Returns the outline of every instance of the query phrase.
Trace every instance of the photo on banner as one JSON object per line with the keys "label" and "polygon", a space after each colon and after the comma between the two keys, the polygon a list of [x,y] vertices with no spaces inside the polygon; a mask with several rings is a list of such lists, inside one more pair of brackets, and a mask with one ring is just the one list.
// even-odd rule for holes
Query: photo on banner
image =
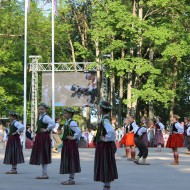
{"label": "photo on banner", "polygon": [[[97,79],[96,72],[55,72],[55,106],[92,106],[96,103],[97,97]],[[43,73],[42,76],[42,102],[46,103],[47,105],[51,106],[52,100],[52,75],[49,71],[48,73]]]}

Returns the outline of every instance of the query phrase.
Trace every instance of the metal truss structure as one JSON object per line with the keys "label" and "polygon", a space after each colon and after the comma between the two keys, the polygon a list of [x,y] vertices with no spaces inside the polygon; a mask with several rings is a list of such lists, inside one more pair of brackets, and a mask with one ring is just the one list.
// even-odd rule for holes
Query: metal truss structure
{"label": "metal truss structure", "polygon": [[[29,63],[29,71],[32,72],[32,82],[31,87],[32,85],[31,94],[31,128],[33,131],[36,127],[37,116],[38,96],[38,73],[41,72],[51,72],[52,70],[52,64],[50,63],[39,63],[39,58],[40,60],[41,56],[30,56],[28,57],[32,59],[32,61],[33,62]],[[63,63],[54,63],[54,68],[55,72],[82,72],[97,71],[96,66],[94,63],[90,62],[78,62],[74,63],[70,62],[71,63],[65,62]],[[104,74],[102,67],[101,69],[100,69],[102,72],[101,90],[100,88],[101,92],[102,99],[107,100],[108,83],[107,82],[108,80]]]}

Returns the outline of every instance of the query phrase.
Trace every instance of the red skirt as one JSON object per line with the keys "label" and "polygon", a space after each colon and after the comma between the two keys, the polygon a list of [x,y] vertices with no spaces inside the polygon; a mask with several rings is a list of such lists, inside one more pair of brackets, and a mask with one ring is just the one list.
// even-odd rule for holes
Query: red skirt
{"label": "red skirt", "polygon": [[123,144],[127,146],[134,146],[135,145],[134,140],[134,133],[128,133],[124,135],[120,142],[120,144]]}
{"label": "red skirt", "polygon": [[183,147],[183,141],[184,135],[182,134],[173,134],[169,136],[166,146],[166,148],[178,148]]}

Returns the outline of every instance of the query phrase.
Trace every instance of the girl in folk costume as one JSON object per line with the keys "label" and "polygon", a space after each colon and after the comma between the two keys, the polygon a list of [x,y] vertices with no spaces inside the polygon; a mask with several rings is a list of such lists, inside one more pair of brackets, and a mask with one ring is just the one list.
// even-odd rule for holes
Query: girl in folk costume
{"label": "girl in folk costume", "polygon": [[61,156],[60,173],[61,174],[69,174],[69,178],[68,180],[61,183],[63,185],[74,185],[75,183],[74,179],[75,173],[80,173],[81,171],[80,163],[79,154],[78,148],[77,141],[81,136],[82,134],[80,129],[78,126],[77,122],[73,120],[74,112],[75,112],[74,109],[70,108],[66,108],[65,110],[64,108],[64,116],[66,120],[66,122],[64,125],[64,131],[62,141],[63,139],[63,144]]}
{"label": "girl in folk costume", "polygon": [[24,163],[24,159],[23,154],[22,147],[19,136],[19,133],[23,131],[24,129],[24,125],[17,121],[18,117],[18,113],[17,113],[14,111],[13,111],[9,113],[10,122],[8,134],[8,139],[6,147],[4,160],[4,164],[8,164],[12,165],[12,170],[8,172],[5,173],[8,174],[17,174],[17,164],[19,164]]}
{"label": "girl in folk costume", "polygon": [[154,147],[154,143],[155,133],[155,126],[153,121],[151,120],[149,120],[147,124],[148,128],[147,133],[148,135],[149,147]]}
{"label": "girl in folk costume", "polygon": [[35,140],[32,150],[31,154],[30,161],[29,163],[32,165],[42,165],[42,175],[35,178],[38,179],[48,179],[49,177],[47,174],[47,164],[49,164],[52,162],[51,157],[51,143],[50,132],[55,126],[55,124],[53,120],[48,116],[46,112],[48,108],[47,104],[41,103],[38,106],[38,113],[37,128]]}
{"label": "girl in folk costume", "polygon": [[[135,123],[134,118],[133,116],[128,116],[128,121],[129,119],[130,124],[133,128],[134,134],[134,139],[136,147],[139,149],[139,152],[134,162],[137,164],[145,165],[149,165],[150,164],[146,163],[146,159],[148,155],[148,149],[142,138],[143,136],[147,131],[148,130],[144,127],[140,127]],[[142,162],[139,162],[139,160],[142,157],[143,158]]]}
{"label": "girl in folk costume", "polygon": [[190,138],[189,140],[190,136],[187,135],[187,130],[190,124],[190,119],[186,117],[184,119],[184,145],[187,149],[185,153],[186,154],[190,154]]}
{"label": "girl in folk costume", "polygon": [[160,152],[161,150],[161,145],[165,144],[164,143],[164,140],[162,131],[164,130],[164,126],[160,121],[160,117],[157,116],[156,119],[155,130],[155,134],[154,145],[157,146],[157,151]]}
{"label": "girl in folk costume", "polygon": [[186,140],[187,146],[187,150],[186,154],[190,154],[190,118],[188,118],[187,121],[186,126],[187,124],[186,135]]}
{"label": "girl in folk costume", "polygon": [[125,144],[126,146],[126,156],[127,156],[129,161],[134,161],[135,159],[136,154],[135,150],[134,135],[133,127],[130,124],[128,118],[126,118],[125,123],[126,124],[125,129],[125,134],[121,141],[120,140],[120,144]]}
{"label": "girl in folk costume", "polygon": [[178,149],[176,148],[180,147],[183,147],[183,140],[184,136],[183,138],[184,129],[182,125],[178,122],[179,116],[175,115],[171,118],[171,126],[170,135],[167,142],[166,147],[167,148],[172,148],[174,157],[174,162],[171,163],[171,165],[179,165],[179,158]]}
{"label": "girl in folk costume", "polygon": [[54,143],[54,147],[52,149],[53,154],[54,153],[58,153],[58,149],[59,147],[62,143],[61,139],[59,135],[59,130],[60,132],[59,128],[61,121],[61,117],[56,117],[55,120],[55,127],[52,131],[52,134]]}
{"label": "girl in folk costume", "polygon": [[115,153],[116,152],[115,139],[116,137],[115,132],[110,121],[109,114],[112,108],[111,107],[110,103],[105,101],[101,101],[100,104],[100,113],[102,116],[102,118],[98,126],[98,128],[95,140],[96,146],[95,154],[94,171],[94,181],[100,181],[104,183],[104,187],[103,190],[109,190],[110,188],[111,181],[114,181],[114,179],[118,179],[117,166],[116,168]]}

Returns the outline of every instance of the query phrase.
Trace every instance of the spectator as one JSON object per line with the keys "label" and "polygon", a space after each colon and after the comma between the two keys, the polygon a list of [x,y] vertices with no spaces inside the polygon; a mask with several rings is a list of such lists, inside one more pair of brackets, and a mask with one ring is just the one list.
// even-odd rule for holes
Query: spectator
{"label": "spectator", "polygon": [[52,150],[53,153],[58,153],[58,151],[57,150],[62,143],[61,139],[59,135],[59,128],[61,121],[61,117],[57,117],[55,120],[55,128],[53,130],[53,134],[54,146]]}
{"label": "spectator", "polygon": [[149,121],[148,124],[148,137],[149,145],[150,147],[154,147],[154,143],[155,133],[155,129],[154,122],[153,121]]}
{"label": "spectator", "polygon": [[27,126],[26,134],[26,138],[32,140],[34,139],[34,137],[31,130],[31,126]]}

